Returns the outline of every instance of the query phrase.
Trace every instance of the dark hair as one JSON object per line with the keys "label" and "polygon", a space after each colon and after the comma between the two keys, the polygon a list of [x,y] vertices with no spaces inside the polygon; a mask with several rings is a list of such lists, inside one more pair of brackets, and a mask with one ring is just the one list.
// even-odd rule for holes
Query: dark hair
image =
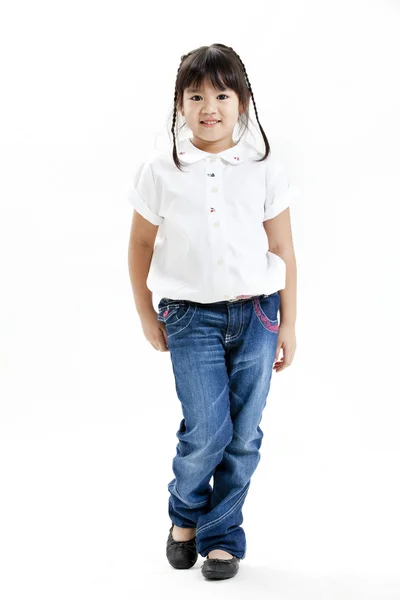
{"label": "dark hair", "polygon": [[[233,89],[238,96],[239,102],[246,109],[239,116],[239,122],[244,129],[248,129],[249,115],[249,95],[252,97],[257,120],[265,145],[265,153],[257,162],[265,160],[269,155],[270,147],[267,137],[259,121],[255,100],[244,64],[238,54],[232,48],[218,43],[207,46],[202,46],[181,56],[181,62],[178,69],[175,86],[173,114],[171,131],[173,136],[173,161],[180,171],[182,165],[179,160],[176,147],[175,128],[178,110],[183,106],[183,98],[184,90],[189,87],[199,88],[204,80],[209,81],[215,89],[223,89],[227,87]],[[185,126],[184,123],[177,133]]]}

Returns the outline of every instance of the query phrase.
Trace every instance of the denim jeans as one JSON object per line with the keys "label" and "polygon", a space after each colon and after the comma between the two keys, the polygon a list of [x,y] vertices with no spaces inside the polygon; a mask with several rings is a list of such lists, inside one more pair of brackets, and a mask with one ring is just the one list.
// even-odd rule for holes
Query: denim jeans
{"label": "denim jeans", "polygon": [[[174,374],[176,391],[182,407],[183,418],[176,434],[178,441],[172,467],[175,476],[169,483],[168,513],[172,523],[180,527],[196,529],[196,541],[199,554],[205,558],[212,549],[222,549],[241,559],[246,556],[246,539],[244,530],[242,508],[249,489],[251,478],[260,460],[260,449],[263,433],[259,425],[269,392],[278,336],[278,312],[280,305],[279,292],[232,302],[228,300],[206,304],[187,300],[162,298],[158,305],[158,319],[165,324],[167,341]],[[213,487],[209,484],[212,476]]]}

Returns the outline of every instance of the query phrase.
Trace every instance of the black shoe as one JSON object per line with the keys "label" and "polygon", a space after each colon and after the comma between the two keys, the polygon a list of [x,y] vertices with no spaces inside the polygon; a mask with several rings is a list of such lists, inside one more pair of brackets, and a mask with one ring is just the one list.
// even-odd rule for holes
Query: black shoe
{"label": "black shoe", "polygon": [[208,555],[206,559],[202,564],[201,569],[202,575],[207,579],[225,579],[233,577],[236,575],[239,569],[239,564],[240,560],[238,557],[234,556],[230,559],[208,558]]}
{"label": "black shoe", "polygon": [[171,566],[177,569],[188,569],[194,566],[198,558],[198,554],[195,540],[196,536],[190,540],[185,542],[179,542],[173,539],[172,534],[173,524],[170,529],[166,547],[166,555]]}

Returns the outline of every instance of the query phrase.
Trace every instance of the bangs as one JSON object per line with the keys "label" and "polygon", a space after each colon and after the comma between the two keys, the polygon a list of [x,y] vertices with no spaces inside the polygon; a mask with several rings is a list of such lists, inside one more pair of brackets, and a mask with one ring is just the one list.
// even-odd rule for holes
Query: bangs
{"label": "bangs", "polygon": [[238,77],[237,70],[233,66],[231,60],[227,57],[220,53],[215,53],[207,52],[191,62],[186,69],[180,82],[182,92],[188,88],[199,91],[204,83],[208,83],[217,90],[224,90],[228,88],[235,90],[238,94],[243,84]]}

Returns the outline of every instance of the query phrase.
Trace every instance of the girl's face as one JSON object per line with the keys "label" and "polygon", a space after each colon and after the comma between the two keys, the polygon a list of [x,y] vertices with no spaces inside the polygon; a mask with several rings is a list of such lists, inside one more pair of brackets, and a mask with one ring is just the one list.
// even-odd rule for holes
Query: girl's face
{"label": "girl's face", "polygon": [[[193,133],[193,141],[201,150],[220,152],[234,145],[232,138],[233,130],[243,109],[239,102],[236,92],[229,88],[222,90],[217,90],[209,83],[203,82],[201,89],[186,88],[183,96],[183,106],[181,112],[185,119],[188,126]],[[201,121],[218,121],[215,125],[207,127]]]}

